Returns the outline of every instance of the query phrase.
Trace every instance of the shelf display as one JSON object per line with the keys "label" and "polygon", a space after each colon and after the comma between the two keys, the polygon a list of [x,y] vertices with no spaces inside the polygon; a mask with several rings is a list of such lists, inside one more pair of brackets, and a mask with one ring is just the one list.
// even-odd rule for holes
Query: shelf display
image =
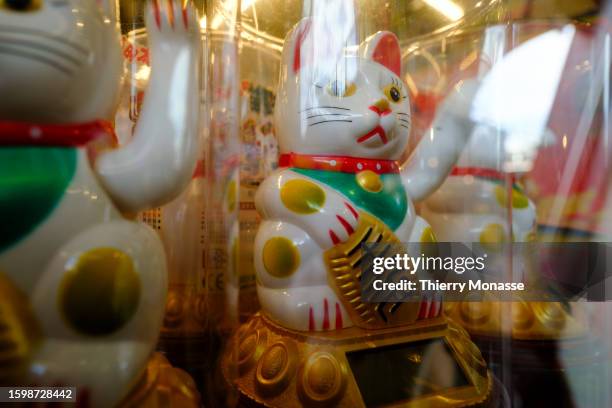
{"label": "shelf display", "polygon": [[[0,62],[2,72],[0,112],[0,197],[0,209],[9,221],[4,224],[0,248],[0,311],[1,342],[0,377],[3,385],[77,386],[76,401],[83,406],[107,407],[137,399],[135,393],[152,401],[166,391],[168,378],[184,387],[171,386],[171,394],[187,406],[197,406],[199,397],[193,382],[185,373],[168,365],[160,355],[153,353],[162,323],[167,282],[166,261],[162,244],[154,231],[123,216],[170,201],[186,187],[195,166],[198,125],[200,37],[197,13],[191,3],[148,4],[146,11],[150,42],[151,80],[131,141],[120,145],[112,124],[123,74],[117,15],[113,1],[84,3],[69,1],[55,4],[8,2],[0,6],[0,27],[18,23],[20,29],[3,38]],[[133,387],[145,372],[152,382],[146,387]],[[180,111],[171,106],[185,106]]]}

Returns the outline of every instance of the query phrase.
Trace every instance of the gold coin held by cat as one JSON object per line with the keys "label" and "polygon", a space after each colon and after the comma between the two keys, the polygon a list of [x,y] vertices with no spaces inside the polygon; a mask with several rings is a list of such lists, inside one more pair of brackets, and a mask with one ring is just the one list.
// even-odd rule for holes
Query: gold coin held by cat
{"label": "gold coin held by cat", "polygon": [[381,179],[379,175],[374,172],[370,170],[365,170],[360,172],[356,176],[356,180],[360,187],[367,191],[375,193],[380,192],[383,188],[383,184]]}

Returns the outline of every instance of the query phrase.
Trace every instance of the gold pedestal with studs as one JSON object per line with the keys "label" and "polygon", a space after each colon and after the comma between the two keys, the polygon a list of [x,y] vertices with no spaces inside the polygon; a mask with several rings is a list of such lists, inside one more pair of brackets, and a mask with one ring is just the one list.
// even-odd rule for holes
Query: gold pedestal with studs
{"label": "gold pedestal with studs", "polygon": [[173,367],[163,355],[156,352],[150,357],[147,367],[140,380],[119,406],[122,408],[196,408],[200,406],[200,396],[195,383],[189,374],[178,368]]}
{"label": "gold pedestal with studs", "polygon": [[503,336],[510,337],[516,340],[559,340],[565,338],[578,338],[586,335],[585,318],[579,304],[564,304],[559,302],[529,301],[514,301],[510,302],[490,301],[480,301],[478,302],[446,302],[444,308],[446,314],[463,327],[473,336]]}
{"label": "gold pedestal with studs", "polygon": [[[397,401],[397,406],[408,407],[450,407],[487,406],[491,401],[493,382],[482,355],[465,330],[443,317],[422,321],[409,325],[373,330],[356,327],[326,332],[306,332],[292,331],[276,324],[262,314],[256,314],[236,332],[222,361],[222,367],[225,378],[239,390],[242,406],[289,407],[362,407],[367,406],[347,356],[351,353],[412,345],[430,340],[443,341],[450,355],[467,380],[466,385],[441,389],[406,400]],[[425,357],[416,353],[409,358],[419,364]],[[377,373],[383,377],[396,375],[390,371]]]}
{"label": "gold pedestal with studs", "polygon": [[0,271],[0,385],[12,385],[19,384],[19,380],[27,371],[29,361],[35,349],[38,345],[42,337],[42,333],[26,296],[5,274]]}

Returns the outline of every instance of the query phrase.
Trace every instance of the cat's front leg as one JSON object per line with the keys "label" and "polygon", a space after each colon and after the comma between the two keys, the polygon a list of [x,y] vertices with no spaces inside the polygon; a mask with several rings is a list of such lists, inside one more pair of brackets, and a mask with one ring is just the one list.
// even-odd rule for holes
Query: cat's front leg
{"label": "cat's front leg", "polygon": [[201,35],[196,9],[192,2],[154,0],[147,4],[145,13],[151,63],[151,73],[142,108],[132,140],[121,148],[106,152],[99,157],[96,163],[96,169],[104,185],[117,205],[125,212],[134,212],[160,205],[176,197],[190,181],[195,165],[198,149],[198,143],[200,75]]}
{"label": "cat's front leg", "polygon": [[255,198],[255,202],[258,210],[264,219],[287,221],[303,229],[323,250],[328,249],[341,242],[345,242],[356,229],[359,222],[359,213],[357,207],[348,199],[336,191],[314,180],[287,169],[283,169],[276,172],[266,179],[259,188]]}
{"label": "cat's front leg", "polygon": [[351,326],[352,322],[343,305],[329,283],[326,267],[323,262],[322,249],[304,230],[287,222],[279,221],[263,221],[258,230],[254,244],[254,262],[257,275],[257,291],[262,308],[270,318],[288,328],[305,331],[315,331],[339,329]]}

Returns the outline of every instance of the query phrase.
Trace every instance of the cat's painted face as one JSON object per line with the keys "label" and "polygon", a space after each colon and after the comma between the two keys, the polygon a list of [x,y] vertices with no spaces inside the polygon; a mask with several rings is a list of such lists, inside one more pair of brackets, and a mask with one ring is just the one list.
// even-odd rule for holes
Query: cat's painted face
{"label": "cat's painted face", "polygon": [[400,53],[397,38],[390,32],[379,32],[361,44],[358,50],[344,50],[340,57],[325,58],[325,48],[322,57],[312,59],[312,55],[321,55],[321,49],[313,51],[318,45],[309,35],[311,20],[303,20],[286,39],[283,52],[283,64],[276,104],[275,117],[281,153],[291,152],[316,155],[333,155],[385,159],[399,159],[407,144],[411,121],[408,91],[399,77]]}
{"label": "cat's painted face", "polygon": [[0,120],[7,120],[46,123],[84,122],[96,119],[109,119],[115,109],[122,70],[122,61],[118,30],[111,0],[47,0],[0,0],[0,96]]}

